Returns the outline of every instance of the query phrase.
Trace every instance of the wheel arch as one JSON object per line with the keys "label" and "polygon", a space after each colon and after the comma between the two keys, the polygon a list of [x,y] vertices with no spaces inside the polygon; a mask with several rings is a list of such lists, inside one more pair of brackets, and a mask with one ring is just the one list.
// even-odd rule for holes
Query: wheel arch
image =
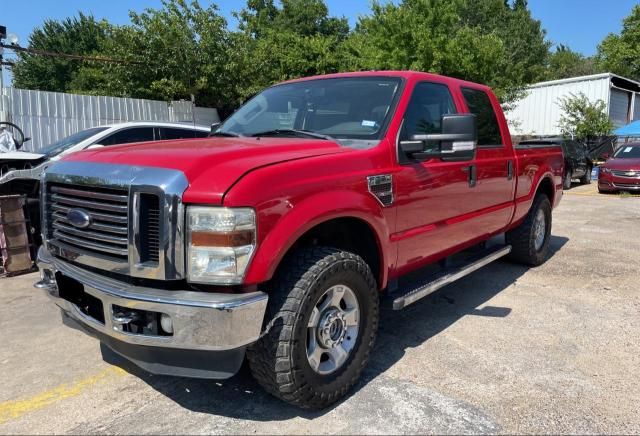
{"label": "wheel arch", "polygon": [[542,177],[539,182],[534,195],[534,199],[540,192],[548,196],[551,205],[554,205],[556,191],[553,180],[552,175],[548,174]]}
{"label": "wheel arch", "polygon": [[380,289],[386,287],[390,252],[385,242],[390,239],[382,207],[373,197],[354,192],[345,191],[337,193],[333,191],[314,196],[295,206],[286,214],[279,219],[277,224],[268,231],[263,241],[258,245],[256,253],[250,265],[245,281],[249,284],[255,284],[271,280],[282,262],[296,249],[304,246],[325,245],[353,252],[363,258],[370,267]]}

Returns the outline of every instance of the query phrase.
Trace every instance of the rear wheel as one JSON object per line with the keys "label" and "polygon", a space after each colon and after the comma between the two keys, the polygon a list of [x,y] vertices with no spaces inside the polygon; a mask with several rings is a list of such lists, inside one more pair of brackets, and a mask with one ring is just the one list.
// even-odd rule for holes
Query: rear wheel
{"label": "rear wheel", "polygon": [[567,169],[564,176],[563,181],[563,189],[566,190],[567,190],[571,188],[572,180],[572,173],[571,169]]}
{"label": "rear wheel", "polygon": [[522,224],[510,231],[506,235],[506,242],[512,246],[512,250],[509,256],[512,260],[531,266],[537,266],[543,263],[547,257],[552,223],[551,204],[548,197],[543,194],[538,194],[535,198],[532,206]]}
{"label": "rear wheel", "polygon": [[587,171],[580,179],[580,184],[584,185],[585,184],[590,184],[591,182],[591,175],[592,169],[591,167],[587,167]]}
{"label": "rear wheel", "polygon": [[324,408],[342,398],[356,382],[367,362],[376,337],[379,317],[379,299],[376,283],[368,265],[357,255],[334,248],[316,247],[298,250],[291,256],[274,282],[269,304],[270,314],[266,332],[257,343],[249,348],[247,354],[252,373],[258,382],[270,393],[283,400],[300,407],[312,409]]}

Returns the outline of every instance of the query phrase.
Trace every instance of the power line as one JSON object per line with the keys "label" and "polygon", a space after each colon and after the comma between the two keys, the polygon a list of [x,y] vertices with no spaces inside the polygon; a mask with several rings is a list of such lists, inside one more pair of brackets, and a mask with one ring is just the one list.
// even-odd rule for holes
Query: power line
{"label": "power line", "polygon": [[8,44],[0,43],[0,47],[1,47],[13,50],[17,52],[23,52],[35,55],[52,57],[57,58],[61,58],[73,60],[90,61],[125,64],[144,64],[140,61],[133,61],[121,59],[117,59],[100,56],[90,56],[57,52],[48,51],[23,47],[16,44]]}

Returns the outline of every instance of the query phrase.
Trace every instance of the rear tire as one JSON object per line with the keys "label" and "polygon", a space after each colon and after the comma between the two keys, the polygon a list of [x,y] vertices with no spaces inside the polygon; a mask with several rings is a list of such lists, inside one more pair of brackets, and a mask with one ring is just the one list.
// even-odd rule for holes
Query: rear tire
{"label": "rear tire", "polygon": [[587,171],[580,179],[580,184],[584,185],[587,184],[591,184],[591,175],[592,169],[591,167],[587,167]]}
{"label": "rear tire", "polygon": [[563,189],[566,190],[570,189],[571,188],[572,180],[571,174],[572,176],[572,171],[571,169],[567,169],[563,178]]}
{"label": "rear tire", "polygon": [[302,248],[292,254],[274,280],[270,294],[268,323],[266,333],[246,351],[253,376],[266,391],[287,402],[305,409],[322,409],[341,399],[353,387],[367,363],[376,338],[379,319],[379,297],[375,280],[369,267],[362,258],[352,253],[329,247]]}
{"label": "rear tire", "polygon": [[531,266],[537,266],[543,263],[548,256],[549,244],[552,223],[551,204],[548,197],[543,194],[538,194],[535,198],[531,208],[528,213],[524,221],[516,228],[506,233],[506,242],[512,246],[512,250],[508,257],[516,262]]}

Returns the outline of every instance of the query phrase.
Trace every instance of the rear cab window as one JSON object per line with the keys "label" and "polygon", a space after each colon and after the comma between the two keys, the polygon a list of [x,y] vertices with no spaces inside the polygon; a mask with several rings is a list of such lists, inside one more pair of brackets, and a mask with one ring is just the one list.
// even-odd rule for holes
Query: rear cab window
{"label": "rear cab window", "polygon": [[483,90],[465,87],[462,87],[461,91],[470,113],[475,114],[477,118],[478,140],[478,146],[488,148],[504,146],[497,117],[494,109],[488,94]]}

